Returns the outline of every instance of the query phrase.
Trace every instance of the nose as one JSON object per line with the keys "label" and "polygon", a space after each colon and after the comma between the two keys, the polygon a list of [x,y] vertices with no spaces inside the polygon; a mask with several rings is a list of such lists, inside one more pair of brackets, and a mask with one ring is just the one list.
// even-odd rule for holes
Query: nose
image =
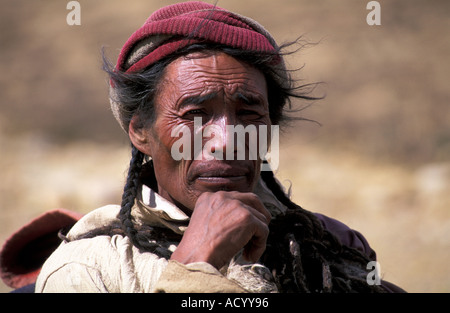
{"label": "nose", "polygon": [[203,138],[205,141],[203,147],[203,157],[207,160],[224,160],[233,159],[237,150],[237,146],[234,139],[234,132],[232,131],[236,118],[230,114],[228,115],[224,115],[219,118],[215,119],[213,123],[206,125],[203,131]]}

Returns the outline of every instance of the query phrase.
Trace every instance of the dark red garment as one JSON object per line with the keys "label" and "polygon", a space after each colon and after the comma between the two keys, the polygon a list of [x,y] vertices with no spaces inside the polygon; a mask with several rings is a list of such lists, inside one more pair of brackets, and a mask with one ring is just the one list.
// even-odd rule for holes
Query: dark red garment
{"label": "dark red garment", "polygon": [[[356,249],[360,251],[364,254],[371,260],[376,261],[376,253],[370,246],[368,242],[364,236],[359,232],[348,227],[348,226],[337,220],[318,213],[314,213],[316,217],[320,220],[325,229],[334,234],[340,240],[342,244]],[[381,286],[389,292],[396,293],[402,293],[406,291],[403,289],[389,282],[381,280]]]}
{"label": "dark red garment", "polygon": [[0,276],[6,285],[12,288],[20,288],[35,282],[44,262],[58,246],[62,242],[58,237],[58,232],[65,228],[72,227],[82,216],[82,214],[63,209],[56,209],[44,213],[22,227],[9,237],[4,244],[0,252]]}

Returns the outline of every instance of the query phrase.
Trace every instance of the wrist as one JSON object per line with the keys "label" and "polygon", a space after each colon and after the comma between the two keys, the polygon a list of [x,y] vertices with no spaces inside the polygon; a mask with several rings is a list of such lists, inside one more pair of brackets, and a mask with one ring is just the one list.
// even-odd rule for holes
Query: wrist
{"label": "wrist", "polygon": [[193,263],[203,262],[208,263],[217,269],[220,268],[220,264],[216,263],[211,256],[211,254],[202,252],[195,249],[186,248],[180,245],[172,254],[170,260],[176,261],[179,263],[186,265]]}

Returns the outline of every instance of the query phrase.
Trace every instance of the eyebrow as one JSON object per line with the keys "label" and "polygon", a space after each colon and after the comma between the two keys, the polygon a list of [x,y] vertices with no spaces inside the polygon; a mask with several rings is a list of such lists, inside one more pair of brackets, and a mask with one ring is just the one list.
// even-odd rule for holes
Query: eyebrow
{"label": "eyebrow", "polygon": [[184,108],[183,107],[191,104],[196,105],[200,105],[216,97],[218,93],[216,92],[212,92],[204,95],[195,95],[184,98],[180,101],[177,107],[178,107],[178,109]]}
{"label": "eyebrow", "polygon": [[239,92],[237,92],[234,96],[235,99],[242,101],[246,104],[251,105],[260,104],[262,103],[262,99],[259,97],[255,95],[251,94],[246,94]]}
{"label": "eyebrow", "polygon": [[[189,96],[184,98],[178,103],[177,108],[178,110],[188,105],[200,105],[210,100],[215,98],[218,94],[218,92],[212,92],[202,95],[197,95]],[[238,92],[233,95],[233,99],[243,102],[248,105],[256,105],[264,103],[262,99],[256,95],[251,94],[247,93]]]}

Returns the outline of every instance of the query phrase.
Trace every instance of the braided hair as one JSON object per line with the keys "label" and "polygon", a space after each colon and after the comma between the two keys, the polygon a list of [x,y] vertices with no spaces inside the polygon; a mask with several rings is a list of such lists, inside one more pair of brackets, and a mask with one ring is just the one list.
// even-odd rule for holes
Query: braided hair
{"label": "braided hair", "polygon": [[[169,247],[171,242],[179,242],[182,236],[173,232],[163,227],[144,225],[134,225],[132,217],[132,209],[135,204],[139,189],[142,184],[144,179],[146,184],[154,190],[157,190],[156,180],[154,176],[153,165],[152,161],[147,162],[144,166],[145,155],[131,144],[132,155],[122,198],[121,206],[118,217],[119,217],[122,234],[127,236],[136,247],[141,251],[148,251],[168,259],[171,254]],[[151,173],[149,177],[144,173]]]}
{"label": "braided hair", "polygon": [[142,167],[143,160],[145,155],[135,147],[132,144],[132,155],[131,159],[127,178],[122,197],[121,207],[119,215],[120,223],[121,221],[122,228],[126,235],[130,238],[134,245],[141,246],[137,238],[137,231],[134,226],[132,220],[131,213],[136,199],[139,186],[139,177]]}

